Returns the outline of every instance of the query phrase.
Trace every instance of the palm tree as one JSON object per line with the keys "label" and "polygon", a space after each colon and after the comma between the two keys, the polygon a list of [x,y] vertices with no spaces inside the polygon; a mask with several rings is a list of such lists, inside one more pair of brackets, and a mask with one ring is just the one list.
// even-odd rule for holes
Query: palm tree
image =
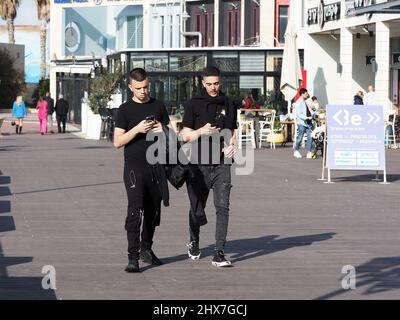
{"label": "palm tree", "polygon": [[20,0],[0,0],[0,15],[2,19],[7,21],[7,25],[9,38],[9,43],[11,44],[15,44],[14,29],[14,20],[16,17],[17,13],[17,9],[20,3]]}
{"label": "palm tree", "polygon": [[46,75],[46,52],[47,46],[46,48],[47,32],[47,26],[50,19],[50,0],[36,0],[37,8],[37,15],[41,25],[40,28],[40,40],[41,62],[41,79],[45,79]]}

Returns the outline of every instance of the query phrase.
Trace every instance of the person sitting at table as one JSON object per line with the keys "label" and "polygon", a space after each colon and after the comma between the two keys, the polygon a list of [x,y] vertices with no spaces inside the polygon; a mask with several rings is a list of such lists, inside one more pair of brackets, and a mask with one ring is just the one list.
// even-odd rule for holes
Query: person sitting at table
{"label": "person sitting at table", "polygon": [[254,108],[255,104],[255,102],[253,96],[251,92],[248,92],[246,97],[243,99],[242,104],[242,108],[248,109],[253,108]]}

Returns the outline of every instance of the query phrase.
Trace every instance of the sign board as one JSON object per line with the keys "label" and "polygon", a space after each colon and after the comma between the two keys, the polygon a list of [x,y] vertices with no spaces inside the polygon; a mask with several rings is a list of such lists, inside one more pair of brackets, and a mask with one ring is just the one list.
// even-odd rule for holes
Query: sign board
{"label": "sign board", "polygon": [[339,20],[340,16],[341,3],[337,2],[325,5],[323,0],[321,0],[318,7],[308,9],[307,14],[307,21],[308,25],[319,24],[321,30],[324,26],[325,22]]}
{"label": "sign board", "polygon": [[346,0],[345,3],[346,6],[345,13],[346,16],[349,17],[355,16],[355,10],[359,8],[370,6],[374,4],[375,4],[375,0]]}
{"label": "sign board", "polygon": [[327,164],[328,170],[385,170],[384,122],[384,117],[383,106],[367,106],[359,105],[355,106],[333,105],[327,105],[327,129],[328,137]]}

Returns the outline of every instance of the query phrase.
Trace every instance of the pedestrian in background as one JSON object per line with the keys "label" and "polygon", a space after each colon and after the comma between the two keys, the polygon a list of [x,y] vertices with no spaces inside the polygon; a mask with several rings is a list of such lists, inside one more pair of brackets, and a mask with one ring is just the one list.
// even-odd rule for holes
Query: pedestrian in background
{"label": "pedestrian in background", "polygon": [[47,101],[42,98],[44,97],[40,97],[38,102],[36,106],[36,108],[38,111],[38,116],[40,124],[40,131],[41,135],[44,135],[46,133],[47,129],[47,119],[48,109],[48,105]]}
{"label": "pedestrian in background", "polygon": [[354,97],[354,105],[364,105],[363,98],[364,100],[364,95],[362,91],[358,91]]}
{"label": "pedestrian in background", "polygon": [[[68,101],[65,100],[62,94],[59,94],[59,99],[56,103],[55,109],[57,121],[58,131],[58,133],[65,133],[67,114],[68,114],[69,106]],[[61,129],[61,123],[62,125],[62,132]]]}
{"label": "pedestrian in background", "polygon": [[47,132],[50,131],[50,133],[54,133],[53,128],[53,123],[52,114],[53,114],[55,109],[54,106],[54,99],[51,98],[50,93],[51,92],[46,92],[46,97],[45,99],[48,105],[47,118],[47,123],[48,127],[47,128]]}
{"label": "pedestrian in background", "polygon": [[17,96],[16,100],[13,104],[12,116],[16,119],[15,123],[16,127],[16,134],[20,134],[22,133],[23,119],[27,116],[26,107],[24,102],[22,96]]}
{"label": "pedestrian in background", "polygon": [[369,85],[368,87],[368,91],[365,95],[364,102],[365,105],[374,105],[376,104],[375,99],[375,93],[373,85]]}

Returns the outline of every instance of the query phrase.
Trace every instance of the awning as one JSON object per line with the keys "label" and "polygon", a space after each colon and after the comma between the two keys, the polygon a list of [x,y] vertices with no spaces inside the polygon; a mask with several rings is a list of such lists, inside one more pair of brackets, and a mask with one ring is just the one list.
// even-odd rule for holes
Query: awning
{"label": "awning", "polygon": [[354,10],[354,15],[375,14],[400,14],[400,0],[393,0],[395,1],[390,1],[382,3],[370,5],[365,7],[361,7]]}

